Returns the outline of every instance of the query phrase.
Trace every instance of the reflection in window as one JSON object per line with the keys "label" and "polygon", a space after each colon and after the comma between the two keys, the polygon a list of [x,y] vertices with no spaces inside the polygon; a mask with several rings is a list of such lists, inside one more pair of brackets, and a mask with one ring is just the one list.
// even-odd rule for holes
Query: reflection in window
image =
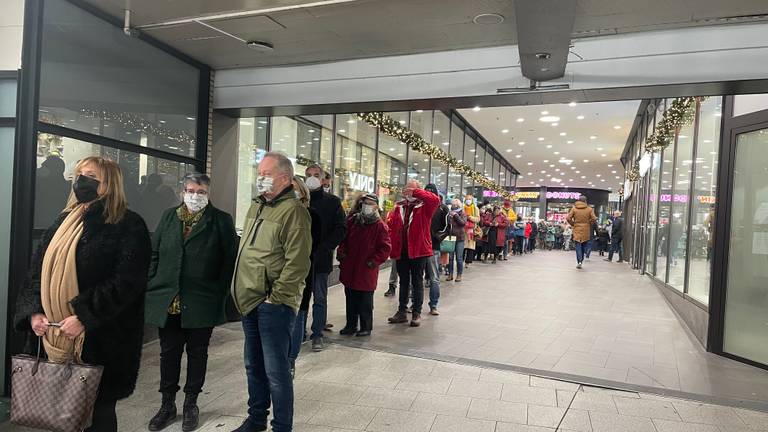
{"label": "reflection in window", "polygon": [[[408,178],[418,180],[423,186],[429,183],[429,158],[419,152],[411,150],[408,154]],[[431,143],[434,131],[432,127],[432,121],[433,111],[420,111],[411,112],[411,129],[423,137],[426,141]]]}
{"label": "reflection in window", "polygon": [[268,121],[267,117],[258,117],[254,118],[243,118],[239,120],[238,174],[237,179],[235,225],[236,229],[242,229],[247,212],[253,198],[253,185],[258,174],[258,165],[266,152]]}
{"label": "reflection in window", "polygon": [[[405,185],[407,171],[406,166],[407,145],[385,134],[379,132],[378,175],[378,186],[377,191],[380,198],[380,204],[385,213],[391,211],[397,198],[397,194],[396,189],[402,189]],[[400,113],[387,113],[393,118],[398,121],[403,125],[407,125],[409,112],[402,112]]]}
{"label": "reflection in window", "polygon": [[658,206],[660,163],[661,153],[653,153],[651,162],[649,190],[646,197],[642,198],[648,201],[647,207],[646,228],[646,254],[645,271],[649,274],[656,275],[656,264],[655,243],[657,235],[656,227],[657,223],[656,217]]}
{"label": "reflection in window", "polygon": [[711,260],[714,243],[716,182],[718,158],[718,149],[720,138],[721,111],[722,98],[710,98],[701,103],[697,147],[695,165],[693,194],[691,194],[692,206],[688,295],[703,303],[708,305],[711,271],[712,267]]}
{"label": "reflection in window", "polygon": [[[455,158],[459,163],[463,163],[464,151],[464,129],[455,123],[451,123],[450,146],[450,155]],[[463,194],[462,187],[462,174],[453,169],[449,169],[448,178],[448,193],[447,198],[451,199],[455,197],[459,197]]]}
{"label": "reflection in window", "polygon": [[[467,165],[472,169],[475,169],[475,161],[476,145],[475,138],[468,134],[466,134],[465,139],[464,153],[464,157],[463,162]],[[474,179],[465,176],[464,183],[464,194],[474,194]]]}
{"label": "reflection in window", "polygon": [[673,193],[671,199],[670,238],[670,247],[669,256],[670,260],[668,282],[671,287],[683,292],[685,285],[685,270],[687,255],[688,209],[689,191],[691,180],[691,175],[694,165],[692,160],[694,127],[692,123],[684,125],[676,136],[677,151],[673,185]]}
{"label": "reflection in window", "polygon": [[355,200],[361,193],[376,193],[376,188],[374,183],[376,155],[375,151],[377,131],[353,114],[337,116],[336,160],[335,179],[337,184],[335,188],[337,194],[342,200],[342,204],[345,210],[349,211]]}
{"label": "reflection in window", "polygon": [[70,192],[76,164],[85,157],[98,156],[117,161],[123,173],[125,194],[130,209],[140,214],[144,219],[150,231],[154,231],[164,211],[169,208],[180,204],[180,181],[186,173],[196,171],[192,165],[170,161],[132,152],[103,147],[98,145],[69,138],[46,134],[38,134],[34,229],[43,230],[50,226],[55,218],[64,208]]}
{"label": "reflection in window", "polygon": [[656,275],[662,281],[666,282],[667,270],[667,260],[670,244],[670,225],[671,205],[673,186],[673,176],[674,144],[670,144],[662,153],[658,153],[661,158],[661,180],[659,202],[657,245],[657,256]]}
{"label": "reflection in window", "polygon": [[[448,117],[442,111],[435,111],[434,116],[433,145],[438,145],[443,151],[449,151],[450,139],[450,131],[451,123]],[[441,194],[445,194],[447,190],[447,166],[440,162],[433,160],[431,166],[430,183],[434,183]],[[424,159],[428,159],[425,155]]]}

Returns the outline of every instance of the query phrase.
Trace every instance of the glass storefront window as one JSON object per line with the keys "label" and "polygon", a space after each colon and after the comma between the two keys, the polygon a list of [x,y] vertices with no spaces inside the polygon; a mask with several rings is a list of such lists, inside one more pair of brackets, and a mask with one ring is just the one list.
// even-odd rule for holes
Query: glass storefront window
{"label": "glass storefront window", "polygon": [[125,36],[121,28],[105,21],[64,0],[46,1],[43,18],[39,113],[41,121],[142,146],[191,157],[195,155],[199,82],[201,75],[200,70],[139,39]]}
{"label": "glass storefront window", "polygon": [[258,174],[258,165],[266,152],[267,145],[268,117],[257,117],[255,118],[240,118],[239,127],[238,162],[235,221],[236,229],[242,229],[245,217],[253,199],[253,185]]}
{"label": "glass storefront window", "polygon": [[[429,181],[429,158],[416,151],[409,150],[408,157],[408,179],[415,179],[420,182],[422,186],[426,185]],[[418,110],[411,113],[411,129],[423,137],[426,141],[431,143],[432,138],[434,134],[433,126],[433,111],[426,111]]]}
{"label": "glass storefront window", "polygon": [[[475,161],[476,145],[475,138],[468,134],[465,134],[465,140],[463,162],[471,168],[474,169],[475,167]],[[464,186],[464,195],[474,193],[474,180],[465,176],[463,184]]]}
{"label": "glass storefront window", "polygon": [[[385,213],[391,211],[397,199],[397,193],[396,189],[402,189],[406,182],[407,168],[406,164],[407,146],[403,143],[380,132],[379,133],[378,174],[378,184],[377,193],[380,199],[380,204]],[[397,120],[404,125],[408,125],[408,112],[402,112],[400,113],[387,113],[393,118]]]}
{"label": "glass storefront window", "polygon": [[688,295],[704,304],[708,304],[711,272],[712,268],[711,262],[715,228],[715,199],[717,188],[717,180],[718,148],[720,139],[721,113],[722,98],[713,98],[708,99],[701,103],[696,156],[693,182],[691,227],[690,242],[690,253]]}
{"label": "glass storefront window", "polygon": [[661,181],[659,198],[659,207],[657,227],[658,227],[656,249],[657,258],[656,263],[656,276],[662,281],[666,282],[667,270],[667,262],[670,240],[670,231],[671,199],[673,187],[673,176],[674,144],[670,144],[662,153],[658,153],[661,159]]}
{"label": "glass storefront window", "polygon": [[[164,211],[169,208],[180,204],[181,180],[186,173],[196,171],[192,165],[166,160],[132,152],[103,147],[98,145],[69,138],[46,134],[38,134],[37,161],[34,225],[35,230],[46,230],[64,208],[70,193],[76,164],[85,157],[99,156],[114,160],[118,163],[123,173],[125,194],[130,209],[140,214],[144,219],[150,231],[154,231]],[[38,238],[42,231],[37,231]]]}
{"label": "glass storefront window", "polygon": [[[477,143],[475,154],[475,171],[483,172],[485,164],[486,151],[483,146]],[[479,202],[483,202],[482,191],[482,187],[478,184],[476,188],[473,188],[475,197]]]}
{"label": "glass storefront window", "polygon": [[[464,157],[464,129],[455,123],[451,124],[450,154],[461,163],[463,163]],[[462,187],[462,174],[451,169],[448,175],[448,193],[447,198],[451,199],[455,197],[459,197],[463,194]]]}
{"label": "glass storefront window", "polygon": [[335,180],[337,184],[334,188],[336,193],[341,199],[345,211],[349,211],[355,200],[361,193],[376,193],[374,181],[375,175],[376,146],[377,131],[366,123],[360,120],[353,114],[337,115]]}
{"label": "glass storefront window", "polygon": [[765,290],[768,285],[768,213],[768,151],[768,128],[737,135],[733,177],[733,189],[730,219],[730,241],[725,312],[724,351],[759,363],[768,364],[768,333],[765,328],[768,315],[768,297]]}
{"label": "glass storefront window", "polygon": [[647,208],[646,225],[646,251],[645,272],[652,275],[656,275],[656,261],[655,246],[657,231],[657,220],[656,216],[658,208],[659,182],[661,156],[660,152],[652,154],[648,192],[645,198],[648,202]]}
{"label": "glass storefront window", "polygon": [[[441,111],[434,111],[433,145],[440,143],[443,150],[448,151],[450,143],[450,133],[451,123],[449,118]],[[433,160],[431,164],[430,183],[434,183],[442,195],[447,191],[447,166],[440,162]]]}
{"label": "glass storefront window", "polygon": [[687,260],[689,191],[691,183],[691,176],[694,164],[692,159],[693,149],[694,124],[692,123],[682,127],[676,137],[677,152],[675,165],[673,193],[671,199],[670,235],[669,266],[668,285],[682,292],[685,288],[685,269]]}
{"label": "glass storefront window", "polygon": [[[296,117],[299,124],[298,149],[298,156],[304,157],[321,166],[329,173],[333,162],[332,139],[333,121],[334,115],[316,115]],[[303,171],[297,174],[304,175]]]}

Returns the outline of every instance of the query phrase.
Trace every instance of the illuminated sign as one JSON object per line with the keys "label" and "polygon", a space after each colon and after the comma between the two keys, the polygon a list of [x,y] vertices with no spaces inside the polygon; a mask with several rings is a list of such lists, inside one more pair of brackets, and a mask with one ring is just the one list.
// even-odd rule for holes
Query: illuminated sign
{"label": "illuminated sign", "polygon": [[522,191],[520,192],[515,192],[512,194],[521,199],[538,199],[540,195],[540,191]]}
{"label": "illuminated sign", "polygon": [[[686,194],[661,194],[659,197],[659,201],[662,202],[687,203],[690,197]],[[696,200],[702,204],[714,204],[716,201],[715,196],[707,196],[701,195],[696,197]],[[654,195],[649,196],[650,201],[656,201],[656,196]]]}
{"label": "illuminated sign", "polygon": [[547,199],[557,199],[574,200],[578,200],[582,193],[576,192],[560,192],[554,191],[552,192],[547,192],[546,195]]}
{"label": "illuminated sign", "polygon": [[372,177],[353,172],[348,172],[349,176],[350,186],[353,189],[363,191],[369,193],[374,193],[375,185],[374,178]]}

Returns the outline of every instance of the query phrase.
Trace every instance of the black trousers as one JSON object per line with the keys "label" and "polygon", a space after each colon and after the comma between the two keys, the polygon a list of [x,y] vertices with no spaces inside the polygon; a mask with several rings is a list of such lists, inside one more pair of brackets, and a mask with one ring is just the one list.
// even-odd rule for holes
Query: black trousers
{"label": "black trousers", "polygon": [[410,290],[413,290],[412,295],[412,312],[420,314],[423,305],[424,291],[424,280],[425,270],[428,258],[434,258],[432,256],[410,259],[404,258],[397,261],[397,267],[399,278],[400,291],[399,294],[399,312],[405,313],[408,303]]}
{"label": "black trousers", "polygon": [[85,430],[85,432],[117,432],[116,400],[101,400],[97,399],[95,403],[92,418],[92,423],[90,427]]}
{"label": "black trousers", "polygon": [[355,290],[345,287],[346,307],[346,328],[351,329],[358,329],[361,331],[371,331],[373,326],[374,291],[361,291]]}
{"label": "black trousers", "polygon": [[159,333],[161,349],[160,392],[165,394],[170,393],[175,394],[180,388],[178,384],[180,377],[182,355],[186,346],[187,358],[187,375],[184,393],[193,394],[199,394],[204,384],[207,366],[209,344],[213,328],[205,328],[185,329],[181,328],[181,315],[169,315],[165,327],[159,329]]}
{"label": "black trousers", "polygon": [[470,264],[474,261],[474,257],[476,253],[474,249],[466,249],[465,247],[464,252],[464,263],[466,264]]}

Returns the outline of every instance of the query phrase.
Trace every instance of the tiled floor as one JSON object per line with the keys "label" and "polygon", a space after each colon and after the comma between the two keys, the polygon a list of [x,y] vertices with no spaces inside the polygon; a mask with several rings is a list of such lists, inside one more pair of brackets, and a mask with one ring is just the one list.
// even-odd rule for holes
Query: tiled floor
{"label": "tiled floor", "polygon": [[[768,371],[742,364],[707,352],[677,318],[658,290],[647,276],[641,276],[624,264],[608,263],[595,253],[580,271],[576,269],[573,252],[538,252],[495,264],[473,264],[464,274],[463,283],[441,281],[440,317],[423,314],[421,328],[387,324],[385,319],[397,309],[397,298],[384,298],[388,270],[381,273],[379,290],[376,294],[374,334],[362,341],[357,338],[344,338],[335,333],[330,337],[347,345],[378,349],[390,352],[458,361],[481,361],[532,369],[537,373],[550,374],[583,382],[614,386],[623,384],[634,390],[649,387],[661,390],[683,392],[739,401],[753,401],[768,407]],[[329,321],[340,327],[344,322],[343,289],[334,289],[329,296]]]}

